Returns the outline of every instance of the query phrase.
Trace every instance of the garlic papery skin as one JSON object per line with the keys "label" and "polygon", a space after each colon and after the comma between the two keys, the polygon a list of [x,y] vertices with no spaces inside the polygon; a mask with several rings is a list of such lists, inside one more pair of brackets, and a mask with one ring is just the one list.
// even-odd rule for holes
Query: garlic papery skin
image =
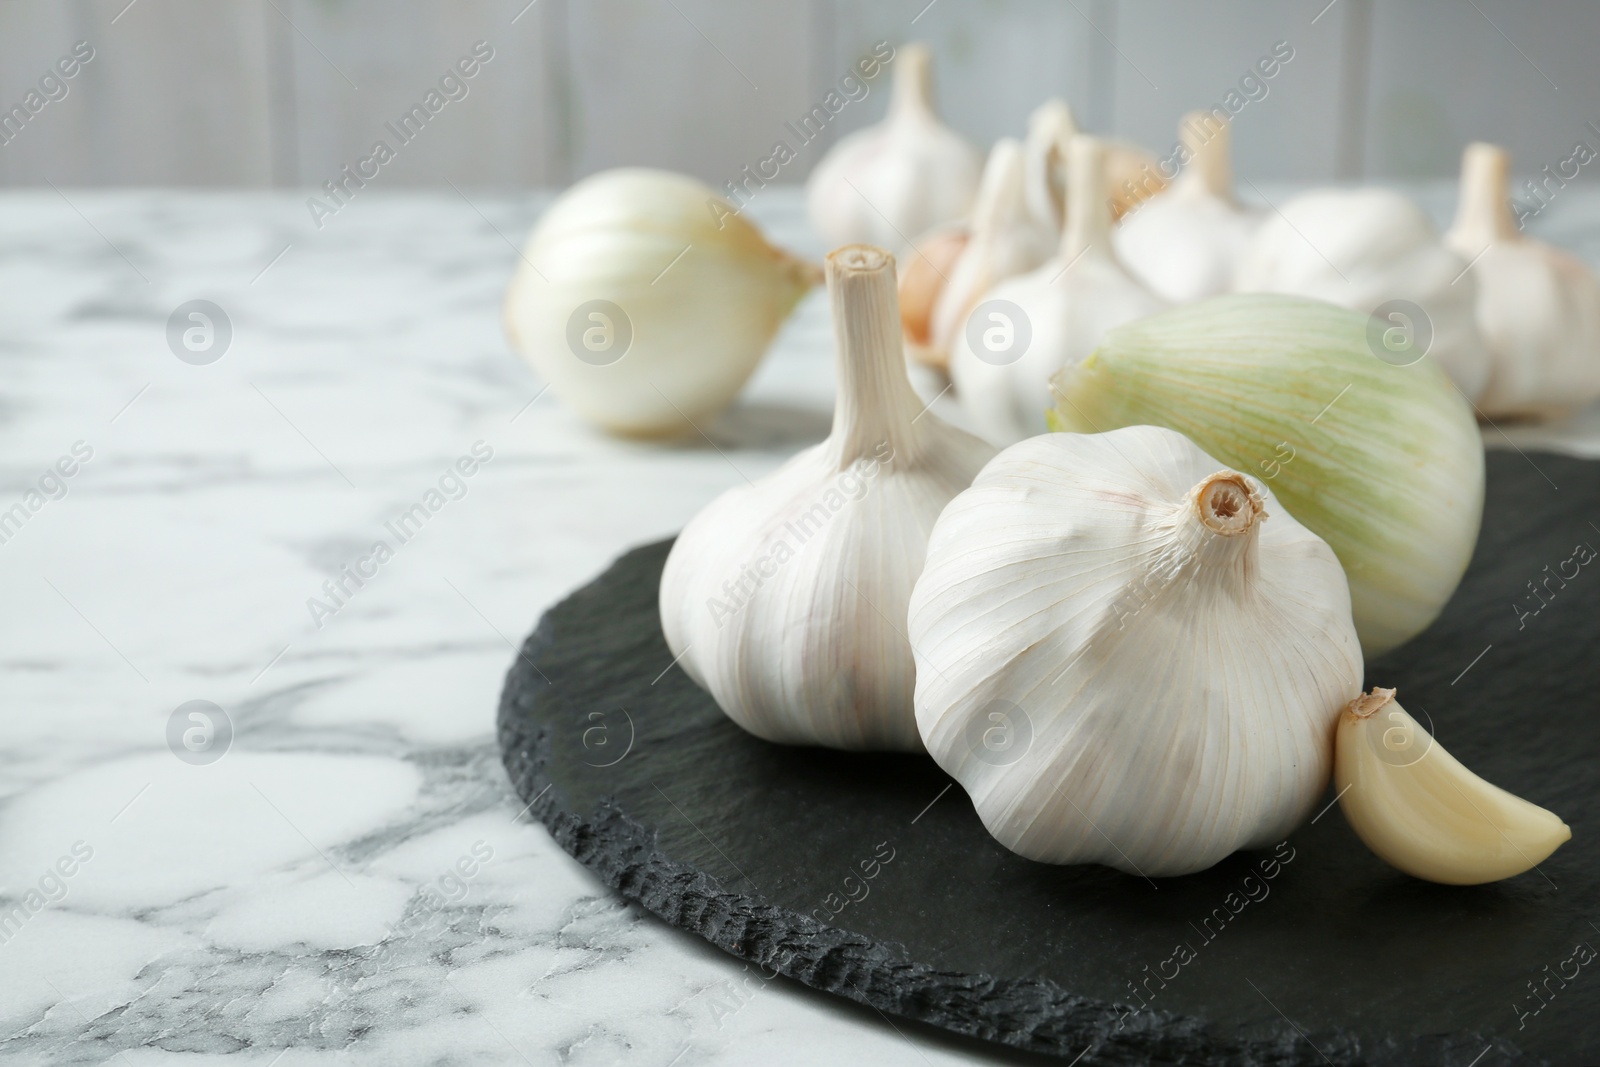
{"label": "garlic papery skin", "polygon": [[1433,882],[1456,885],[1475,885],[1512,877],[1534,868],[1572,836],[1561,818],[1478,777],[1447,752],[1395,699],[1395,690],[1376,688],[1352,702],[1340,717],[1336,733],[1335,782],[1342,811],[1354,831],[1375,855],[1404,873]]}
{"label": "garlic papery skin", "polygon": [[[1317,298],[1367,314],[1378,312],[1426,345],[1426,358],[1441,365],[1469,401],[1477,400],[1489,376],[1489,356],[1475,318],[1475,285],[1466,260],[1444,245],[1431,221],[1416,203],[1399,193],[1379,188],[1313,190],[1293,198],[1261,225],[1244,252],[1235,276],[1234,291],[1283,293]],[[1385,306],[1399,300],[1422,308],[1425,323],[1403,309],[1396,320]]]}
{"label": "garlic papery skin", "polygon": [[959,255],[949,268],[932,313],[925,362],[948,366],[948,351],[954,335],[962,329],[972,308],[999,282],[1037,267],[1052,255],[1058,234],[1042,230],[1027,209],[1024,186],[1024,160],[1022,143],[1003,137],[992,148],[968,228],[968,236]]}
{"label": "garlic papery skin", "polygon": [[676,661],[741,728],[770,741],[869,750],[921,750],[912,706],[914,667],[904,628],[906,608],[935,518],[995,452],[988,445],[927,413],[909,384],[901,348],[893,258],[881,249],[851,245],[829,255],[826,270],[834,314],[839,390],[831,436],[754,484],[730,489],[699,513],[680,534],[666,561],[659,595],[663,632]]}
{"label": "garlic papery skin", "polygon": [[1229,291],[1245,248],[1263,218],[1261,212],[1244,208],[1235,201],[1230,155],[1231,123],[1204,111],[1187,114],[1178,131],[1189,162],[1169,187],[1127,214],[1113,234],[1118,255],[1129,271],[1165,300],[1180,304]]}
{"label": "garlic papery skin", "polygon": [[1087,357],[1107,329],[1162,309],[1164,303],[1123,269],[1112,250],[1104,168],[1105,149],[1098,140],[1080,135],[1070,143],[1067,223],[1057,254],[1033,271],[1008,279],[988,291],[950,334],[950,374],[961,403],[978,432],[1001,447],[1046,430],[1050,375]]}
{"label": "garlic papery skin", "polygon": [[894,81],[888,114],[883,122],[843,137],[816,166],[806,184],[807,213],[814,229],[831,245],[866,243],[897,250],[935,227],[962,219],[971,207],[978,185],[983,159],[975,148],[939,121],[932,104],[931,53],[924,44],[902,45],[894,59]]}
{"label": "garlic papery skin", "polygon": [[1433,622],[1459,583],[1475,547],[1484,501],[1483,443],[1470,407],[1431,359],[1399,367],[1373,355],[1369,317],[1322,302],[1272,294],[1224,295],[1188,304],[1113,330],[1090,358],[1055,379],[1057,427],[1084,432],[1145,424],[1176,429],[1223,462],[1263,479],[1293,516],[1329,543],[1348,573],[1356,627],[1369,657],[1403,643]]}
{"label": "garlic papery skin", "polygon": [[926,564],[910,601],[908,631],[917,663],[916,718],[929,753],[966,789],[988,831],[1008,848],[1030,859],[1059,863],[1100,863],[1149,877],[1202,871],[1236,850],[1280,842],[1317,804],[1329,779],[1334,721],[1361,686],[1362,666],[1343,570],[1327,545],[1286,513],[1260,484],[1223,466],[1180,434],[1155,427],[1132,427],[1101,434],[1045,434],[1007,448],[944,510],[929,542]]}
{"label": "garlic papery skin", "polygon": [[708,187],[693,179],[660,170],[621,169],[599,173],[572,186],[550,206],[531,235],[506,295],[503,318],[510,341],[564,402],[593,424],[622,435],[653,436],[682,432],[732,403],[796,303],[822,278],[819,268],[771,246],[756,229]]}
{"label": "garlic papery skin", "polygon": [[917,240],[909,251],[897,258],[900,265],[898,288],[903,335],[908,356],[917,363],[943,371],[948,366],[948,352],[932,348],[932,321],[935,306],[953,268],[971,236],[966,223],[955,223],[937,228]]}
{"label": "garlic papery skin", "polygon": [[1600,281],[1587,265],[1570,254],[1522,234],[1512,214],[1509,193],[1509,154],[1498,146],[1474,142],[1464,152],[1458,213],[1444,240],[1469,263],[1477,285],[1476,316],[1492,360],[1487,385],[1477,403],[1486,416],[1545,417],[1563,415],[1600,397]]}

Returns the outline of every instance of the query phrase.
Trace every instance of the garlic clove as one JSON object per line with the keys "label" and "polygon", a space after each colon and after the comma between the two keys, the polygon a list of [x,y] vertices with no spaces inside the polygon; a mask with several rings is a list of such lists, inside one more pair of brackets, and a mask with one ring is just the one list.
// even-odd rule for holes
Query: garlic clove
{"label": "garlic clove", "polygon": [[979,432],[996,444],[1007,444],[1046,430],[1045,413],[1050,403],[1049,379],[1054,373],[1087,357],[1107,329],[1160,310],[1165,304],[1126,272],[1115,257],[1110,238],[1111,219],[1106,197],[1105,148],[1097,139],[1079,135],[1069,144],[1069,201],[1066,226],[1057,254],[1033,271],[1005,280],[987,292],[956,328],[949,328],[950,372],[962,404]]}
{"label": "garlic clove", "polygon": [[1186,115],[1178,130],[1189,161],[1177,179],[1163,192],[1149,199],[1125,216],[1114,234],[1117,253],[1130,272],[1163,298],[1177,304],[1227,292],[1245,248],[1263,218],[1260,212],[1243,208],[1234,199],[1230,153],[1231,123],[1202,111]]}
{"label": "garlic clove", "polygon": [[1400,308],[1396,324],[1413,335],[1428,359],[1442,366],[1470,402],[1480,396],[1489,374],[1489,356],[1474,315],[1475,287],[1466,260],[1444,245],[1431,221],[1414,201],[1390,189],[1366,188],[1313,190],[1295,197],[1259,227],[1243,254],[1233,282],[1236,292],[1273,292],[1317,298],[1370,315],[1378,311],[1390,319],[1393,302],[1405,302],[1423,311],[1419,322],[1414,309]]}
{"label": "garlic clove", "polygon": [[954,265],[970,238],[970,231],[964,222],[937,228],[916,241],[909,252],[898,258],[901,265],[898,288],[902,326],[908,354],[918,363],[941,370],[948,366],[948,352],[931,348],[933,310]]}
{"label": "garlic clove", "polygon": [[1318,301],[1268,294],[1239,294],[1191,303],[1113,330],[1089,359],[1057,376],[1055,422],[1061,428],[1086,432],[1147,423],[1177,429],[1220,460],[1265,479],[1290,513],[1331,545],[1349,575],[1355,622],[1367,655],[1375,655],[1408,641],[1435,620],[1461,580],[1475,547],[1484,501],[1484,446],[1472,412],[1441,370],[1426,359],[1401,367],[1375,357],[1368,316]]}
{"label": "garlic clove", "polygon": [[1483,780],[1450,755],[1395,699],[1395,690],[1377,688],[1351,702],[1340,717],[1337,729],[1334,779],[1343,813],[1358,836],[1377,856],[1403,872],[1425,880],[1454,885],[1475,885],[1511,877],[1534,868],[1571,837],[1570,829],[1556,815]]}
{"label": "garlic clove", "polygon": [[681,432],[732,403],[793,307],[821,278],[819,268],[769,245],[760,232],[703,183],[670,172],[632,168],[602,172],[573,185],[549,207],[531,235],[506,295],[503,320],[511,342],[563,401],[592,423],[620,435],[651,436]]}
{"label": "garlic clove", "polygon": [[1331,733],[1341,708],[1359,691],[1363,669],[1343,570],[1327,544],[1293,519],[1261,484],[1229,469],[1174,431],[1141,425],[1099,434],[1047,434],[1003,450],[941,514],[909,606],[908,631],[917,661],[916,715],[928,752],[965,787],[986,827],[1003,845],[1033,860],[1101,864],[1152,877],[1206,869],[1235,850],[1280,842],[1319,802],[1332,766]]}
{"label": "garlic clove", "polygon": [[1509,187],[1510,154],[1498,146],[1475,142],[1464,151],[1458,214],[1444,241],[1469,262],[1477,285],[1476,316],[1492,359],[1487,385],[1477,403],[1487,416],[1546,417],[1563,415],[1600,397],[1600,280],[1586,264],[1557,248],[1524,236],[1512,214]]}
{"label": "garlic clove", "polygon": [[976,194],[982,160],[976,149],[939,121],[932,104],[932,57],[926,44],[903,44],[895,57],[893,94],[885,121],[842,138],[817,165],[806,184],[807,211],[813,228],[831,244],[867,243],[901,250],[917,236],[963,218]]}
{"label": "garlic clove", "polygon": [[920,751],[912,703],[914,667],[904,628],[906,605],[923,562],[927,537],[940,511],[993,454],[994,449],[927,412],[909,384],[901,346],[893,258],[882,249],[848,245],[827,257],[829,294],[834,306],[839,392],[831,436],[752,485],[735,487],[714,500],[686,526],[667,557],[660,590],[661,626],[675,659],[737,725],[767,740],[851,749]]}

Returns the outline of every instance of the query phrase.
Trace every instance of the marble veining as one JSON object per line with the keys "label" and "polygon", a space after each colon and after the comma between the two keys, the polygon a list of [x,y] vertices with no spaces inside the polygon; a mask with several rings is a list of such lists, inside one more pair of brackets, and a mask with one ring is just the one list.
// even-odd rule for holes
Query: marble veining
{"label": "marble veining", "polygon": [[[514,648],[543,610],[630,546],[670,535],[721,489],[766,472],[827,433],[832,390],[830,326],[822,294],[807,298],[736,408],[704,427],[708,437],[662,445],[611,440],[582,425],[507,348],[499,328],[499,298],[541,197],[370,194],[319,233],[296,195],[49,191],[0,194],[0,512],[38,492],[44,502],[0,542],[0,1058],[13,1063],[166,1063],[227,1054],[244,1063],[832,1063],[933,1064],[1016,1059],[765,977],[615,898],[520,813],[491,738],[498,690]],[[167,316],[194,298],[220,305],[233,325],[229,349],[209,365],[183,363],[167,348]],[[169,742],[172,712],[193,699],[214,702],[233,735],[214,763],[181,760]],[[1543,231],[1600,261],[1600,200],[1575,191],[1538,221]],[[402,542],[389,525],[476,447],[489,452],[457,496]],[[1600,416],[1593,410],[1560,427],[1489,432],[1490,442],[1600,453]],[[793,189],[766,195],[752,213],[781,243],[816,256]],[[393,555],[330,613],[307,608],[341,571],[384,539]],[[46,476],[76,447],[93,453],[58,483]],[[1437,215],[1449,198],[1423,189]]]}

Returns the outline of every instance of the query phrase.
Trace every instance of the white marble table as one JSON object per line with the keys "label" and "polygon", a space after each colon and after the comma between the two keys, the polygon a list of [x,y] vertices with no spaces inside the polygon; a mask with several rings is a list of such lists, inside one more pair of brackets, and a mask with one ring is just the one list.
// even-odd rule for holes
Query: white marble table
{"label": "white marble table", "polygon": [[[297,195],[53,192],[0,194],[0,512],[24,505],[0,550],[0,1060],[22,1063],[168,1063],[226,1055],[240,1063],[816,1063],[933,1064],[971,1062],[978,1047],[777,981],[753,982],[741,963],[619,901],[525,818],[510,793],[491,737],[497,694],[513,649],[543,610],[631,545],[669,535],[740,473],[757,476],[826,432],[832,389],[826,305],[819,294],[805,302],[739,405],[710,428],[718,446],[621,443],[589,430],[542,388],[501,339],[497,303],[538,202],[526,197],[368,194],[316,232]],[[476,445],[493,458],[330,617],[314,620],[306,602],[355,560]],[[229,350],[208,366],[180,362],[166,345],[168,314],[197,297],[223,307],[234,328]],[[167,738],[175,708],[197,699],[220,706],[235,735],[221,760],[200,766],[177,757]],[[1549,213],[1571,245],[1600,260],[1600,201],[1573,194]],[[772,192],[753,212],[781,241],[814,255],[792,192]],[[1566,428],[1518,433],[1600,455],[1593,412]]]}

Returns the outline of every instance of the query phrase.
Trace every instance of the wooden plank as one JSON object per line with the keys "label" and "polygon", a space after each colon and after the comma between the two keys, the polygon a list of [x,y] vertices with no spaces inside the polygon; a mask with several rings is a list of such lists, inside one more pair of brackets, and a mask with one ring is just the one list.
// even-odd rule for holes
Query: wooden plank
{"label": "wooden plank", "polygon": [[[1071,6],[1047,0],[990,0],[976,5],[924,0],[895,0],[893,4],[867,5],[835,0],[831,68],[841,74],[880,40],[896,45],[920,40],[932,47],[938,109],[946,122],[984,149],[1000,136],[1023,136],[1028,114],[1040,103],[1053,96],[1065,98],[1086,127],[1101,121],[1092,75],[1098,39],[1090,23]],[[870,95],[861,108],[841,114],[833,138],[882,119],[889,99],[886,91]]]}
{"label": "wooden plank", "polygon": [[0,100],[10,100],[24,83],[35,80],[79,39],[89,41],[95,56],[72,82],[68,97],[42,111],[28,138],[3,148],[5,181],[17,183],[97,184],[258,185],[269,179],[266,49],[258,3],[217,4],[203,0],[142,0],[130,9],[127,0],[74,0],[63,5],[27,2],[0,6],[0,68],[5,70]]}
{"label": "wooden plank", "polygon": [[[1231,90],[1244,102],[1235,116],[1233,143],[1237,173],[1251,180],[1331,181],[1339,172],[1339,148],[1344,96],[1345,21],[1353,5],[1345,0],[1317,18],[1322,5],[1273,3],[1268,0],[1230,0],[1226,3],[1199,5],[1173,0],[1132,0],[1119,6],[1114,27],[1101,27],[1114,42],[1115,126],[1118,133],[1164,155],[1174,146],[1179,118],[1190,110],[1225,104]],[[1256,66],[1282,40],[1294,55],[1271,79],[1260,79]],[[1252,73],[1260,80],[1245,82]]]}
{"label": "wooden plank", "polygon": [[[1443,177],[1456,175],[1461,149],[1470,140],[1490,140],[1510,148],[1515,173],[1526,175],[1566,159],[1579,138],[1600,151],[1600,136],[1585,127],[1590,120],[1600,126],[1600,79],[1594,78],[1594,45],[1600,41],[1600,4],[1521,4],[1506,0],[1475,0],[1475,5],[1442,5],[1405,0],[1387,0],[1374,11],[1372,82],[1365,125],[1365,144],[1372,174],[1388,177]],[[1600,166],[1591,165],[1580,172],[1579,181],[1594,181]]]}
{"label": "wooden plank", "polygon": [[[371,152],[374,143],[383,139],[396,153],[393,161],[380,167],[382,187],[454,183],[461,187],[522,187],[562,182],[567,170],[550,112],[552,94],[545,27],[553,2],[544,0],[525,9],[521,3],[469,0],[448,4],[408,4],[400,8],[380,0],[359,0],[333,5],[307,0],[275,0],[284,13],[273,17],[293,24],[289,75],[294,85],[295,169],[300,183],[317,187]],[[413,105],[426,104],[430,90],[443,102],[413,138],[405,142],[389,131]],[[465,60],[472,69],[475,45],[481,58],[472,77],[451,76],[454,65]]]}
{"label": "wooden plank", "polygon": [[572,86],[573,176],[622,165],[645,164],[686,172],[719,187],[746,167],[767,158],[784,132],[783,123],[804,113],[812,104],[813,7],[809,3],[763,0],[732,5],[711,0],[592,0],[565,8]]}
{"label": "wooden plank", "polygon": [[[40,183],[42,178],[69,181],[88,165],[91,152],[86,132],[89,119],[83,71],[65,81],[66,96],[44,104],[25,120],[12,117],[0,136],[0,181],[9,184]],[[41,92],[39,80],[50,72],[60,76],[55,63],[70,55],[74,44],[84,38],[80,5],[20,2],[0,5],[0,117],[7,115],[13,107],[24,106],[28,92]]]}

